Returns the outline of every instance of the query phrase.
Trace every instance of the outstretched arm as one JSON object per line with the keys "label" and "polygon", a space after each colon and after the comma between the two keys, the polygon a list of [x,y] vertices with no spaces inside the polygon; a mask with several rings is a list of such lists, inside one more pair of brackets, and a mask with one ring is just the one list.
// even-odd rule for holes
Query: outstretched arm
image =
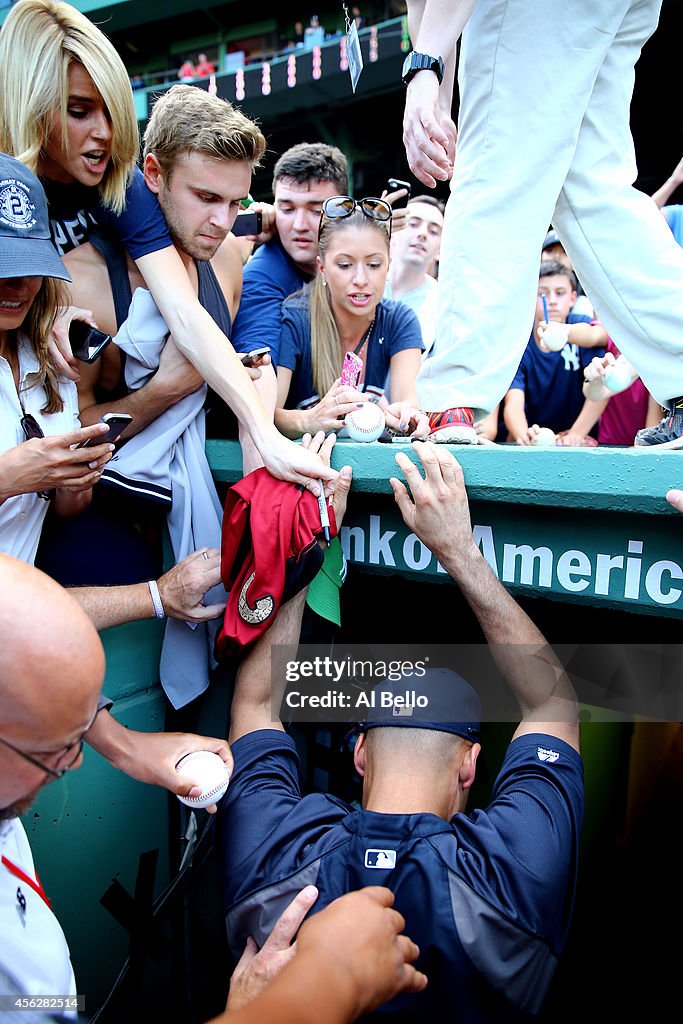
{"label": "outstretched arm", "polygon": [[[219,755],[232,773],[233,759],[226,740],[186,733],[142,732],[126,728],[105,709],[101,709],[85,737],[88,743],[118,769],[139,781],[160,786],[173,793],[185,796],[200,796],[201,786],[193,783],[191,775],[181,775],[176,770],[177,763],[191,751],[208,750]],[[212,804],[207,810],[212,813],[218,809]]]}
{"label": "outstretched arm", "polygon": [[[163,609],[167,616],[189,622],[200,622],[219,617],[224,608],[223,604],[205,606],[203,601],[204,595],[221,581],[220,570],[220,550],[203,548],[187,556],[165,573],[157,582]],[[107,587],[99,586],[70,588],[70,592],[93,622],[98,631],[125,623],[155,617],[155,609],[148,584],[144,583]]]}
{"label": "outstretched arm", "polygon": [[[235,690],[232,702],[229,739],[231,744],[243,735],[262,729],[282,729],[282,725],[274,714],[273,709],[279,708],[282,699],[285,682],[280,679],[273,688],[271,658],[272,645],[289,645],[298,643],[306,594],[305,589],[280,608],[272,626],[259,640],[240,666],[235,685]],[[338,528],[343,517],[351,484],[351,467],[343,467],[335,483],[331,499]],[[313,437],[305,434],[302,442],[303,446],[319,453],[325,463],[329,464],[331,451],[336,440],[336,435],[332,434],[325,440],[324,433],[320,432]]]}
{"label": "outstretched arm", "polygon": [[425,478],[406,455],[397,453],[396,460],[409,484],[410,494],[403,483],[393,477],[390,482],[399,508],[406,524],[431,550],[461,590],[477,618],[496,661],[511,686],[522,711],[522,718],[514,737],[531,732],[543,732],[560,738],[579,750],[578,707],[572,686],[550,646],[529,617],[499,582],[474,542],[462,469],[451,453],[432,444],[415,444],[415,449],[423,465]]}

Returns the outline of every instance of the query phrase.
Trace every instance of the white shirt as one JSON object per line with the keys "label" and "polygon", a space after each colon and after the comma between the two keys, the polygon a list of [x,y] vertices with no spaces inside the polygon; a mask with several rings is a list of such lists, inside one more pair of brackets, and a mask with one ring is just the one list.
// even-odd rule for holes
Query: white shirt
{"label": "white shirt", "polygon": [[384,293],[384,298],[394,298],[410,307],[416,314],[420,323],[422,338],[424,349],[422,356],[423,361],[427,358],[434,344],[436,335],[437,315],[437,280],[428,275],[422,285],[403,294],[399,297],[394,296],[388,281]]}
{"label": "white shirt", "polygon": [[[49,502],[34,493],[10,497],[0,504],[0,552],[10,555],[29,564],[33,564]],[[32,347],[24,335],[18,335],[19,376],[24,410],[34,416],[46,436],[64,434],[80,427],[76,384],[64,378],[60,378],[59,386],[64,405],[62,413],[46,414],[40,411],[47,401],[43,385],[26,388],[26,379],[28,375],[39,370],[39,364]],[[4,357],[0,357],[0,455],[26,440],[21,425],[22,412],[10,365]]]}
{"label": "white shirt", "polygon": [[17,870],[22,872],[38,886],[33,860],[27,836],[19,818],[0,823],[0,852],[3,858],[0,865],[0,964],[26,995],[70,996],[76,994],[75,980],[66,939],[57,919],[41,894],[17,874]]}

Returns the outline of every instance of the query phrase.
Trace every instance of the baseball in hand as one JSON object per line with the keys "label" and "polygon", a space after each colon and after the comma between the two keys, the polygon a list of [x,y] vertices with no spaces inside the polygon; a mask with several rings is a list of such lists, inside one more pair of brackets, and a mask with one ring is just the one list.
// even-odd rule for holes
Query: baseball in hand
{"label": "baseball in hand", "polygon": [[567,325],[554,321],[550,321],[547,326],[543,334],[542,340],[545,347],[551,351],[559,351],[564,347],[567,342]]}
{"label": "baseball in hand", "polygon": [[385,428],[385,417],[379,406],[371,402],[366,402],[358,408],[347,414],[345,418],[345,426],[350,439],[357,442],[369,442],[374,441],[381,435]]}
{"label": "baseball in hand", "polygon": [[204,808],[217,802],[224,794],[228,786],[230,775],[228,767],[218,755],[212,752],[204,750],[198,750],[185,755],[176,765],[176,771],[180,774],[184,774],[201,786],[201,794],[196,797],[189,797],[178,795],[178,799],[183,803],[192,808]]}
{"label": "baseball in hand", "polygon": [[632,375],[630,365],[624,360],[617,360],[614,364],[607,367],[603,376],[603,384],[610,390],[616,393],[623,391],[632,383]]}
{"label": "baseball in hand", "polygon": [[540,427],[532,442],[536,446],[553,446],[556,442],[556,435],[550,428],[544,427]]}

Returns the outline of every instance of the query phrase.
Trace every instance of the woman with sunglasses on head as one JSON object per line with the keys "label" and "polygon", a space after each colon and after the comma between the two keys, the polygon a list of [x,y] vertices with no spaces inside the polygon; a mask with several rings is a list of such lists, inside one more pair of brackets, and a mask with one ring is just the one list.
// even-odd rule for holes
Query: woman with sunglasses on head
{"label": "woman with sunglasses on head", "polygon": [[[126,69],[118,53],[103,33],[76,9],[57,0],[19,0],[9,12],[0,32],[0,148],[25,162],[46,184],[57,243],[65,250],[85,242],[94,224],[119,238],[136,263],[179,348],[243,423],[272,475],[303,484],[312,479],[333,480],[338,475],[317,456],[282,437],[266,415],[250,378],[228,340],[199,302],[187,272],[169,236],[156,196],[150,193],[136,164],[139,144],[133,95]],[[75,380],[78,375],[56,354],[61,372]],[[66,352],[67,344],[62,336],[61,346]]]}
{"label": "woman with sunglasses on head", "polygon": [[[76,386],[59,375],[48,354],[48,338],[62,298],[60,283],[71,279],[51,243],[45,194],[37,178],[22,164],[0,152],[0,551],[30,563],[34,560],[42,526],[50,500],[60,515],[75,515],[90,502],[92,488],[114,448],[113,444],[97,444],[97,437],[108,430],[102,422],[80,429]],[[92,447],[72,448],[90,438]]]}
{"label": "woman with sunglasses on head", "polygon": [[[415,385],[423,348],[419,323],[414,313],[404,304],[383,299],[389,263],[391,208],[385,200],[370,197],[356,201],[350,197],[339,196],[324,200],[319,231],[318,273],[313,282],[284,302],[278,373],[278,399],[274,422],[289,438],[342,428],[345,415],[367,400],[375,400],[386,408],[385,387],[387,383],[398,421],[404,430],[417,424]],[[354,353],[361,361],[357,388],[340,382],[345,353]]]}

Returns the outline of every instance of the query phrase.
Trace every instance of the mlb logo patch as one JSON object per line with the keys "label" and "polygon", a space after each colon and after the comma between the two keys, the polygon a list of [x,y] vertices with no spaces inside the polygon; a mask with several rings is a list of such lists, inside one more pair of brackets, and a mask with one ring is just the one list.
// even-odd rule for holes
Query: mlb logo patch
{"label": "mlb logo patch", "polygon": [[391,869],[395,867],[396,863],[396,851],[389,849],[367,849],[365,852],[365,859],[364,864],[366,868],[381,869]]}
{"label": "mlb logo patch", "polygon": [[404,706],[400,705],[392,705],[392,717],[412,717],[414,710],[414,705],[408,705]]}
{"label": "mlb logo patch", "polygon": [[537,747],[537,755],[539,760],[551,763],[556,762],[559,758],[559,752],[547,748]]}

